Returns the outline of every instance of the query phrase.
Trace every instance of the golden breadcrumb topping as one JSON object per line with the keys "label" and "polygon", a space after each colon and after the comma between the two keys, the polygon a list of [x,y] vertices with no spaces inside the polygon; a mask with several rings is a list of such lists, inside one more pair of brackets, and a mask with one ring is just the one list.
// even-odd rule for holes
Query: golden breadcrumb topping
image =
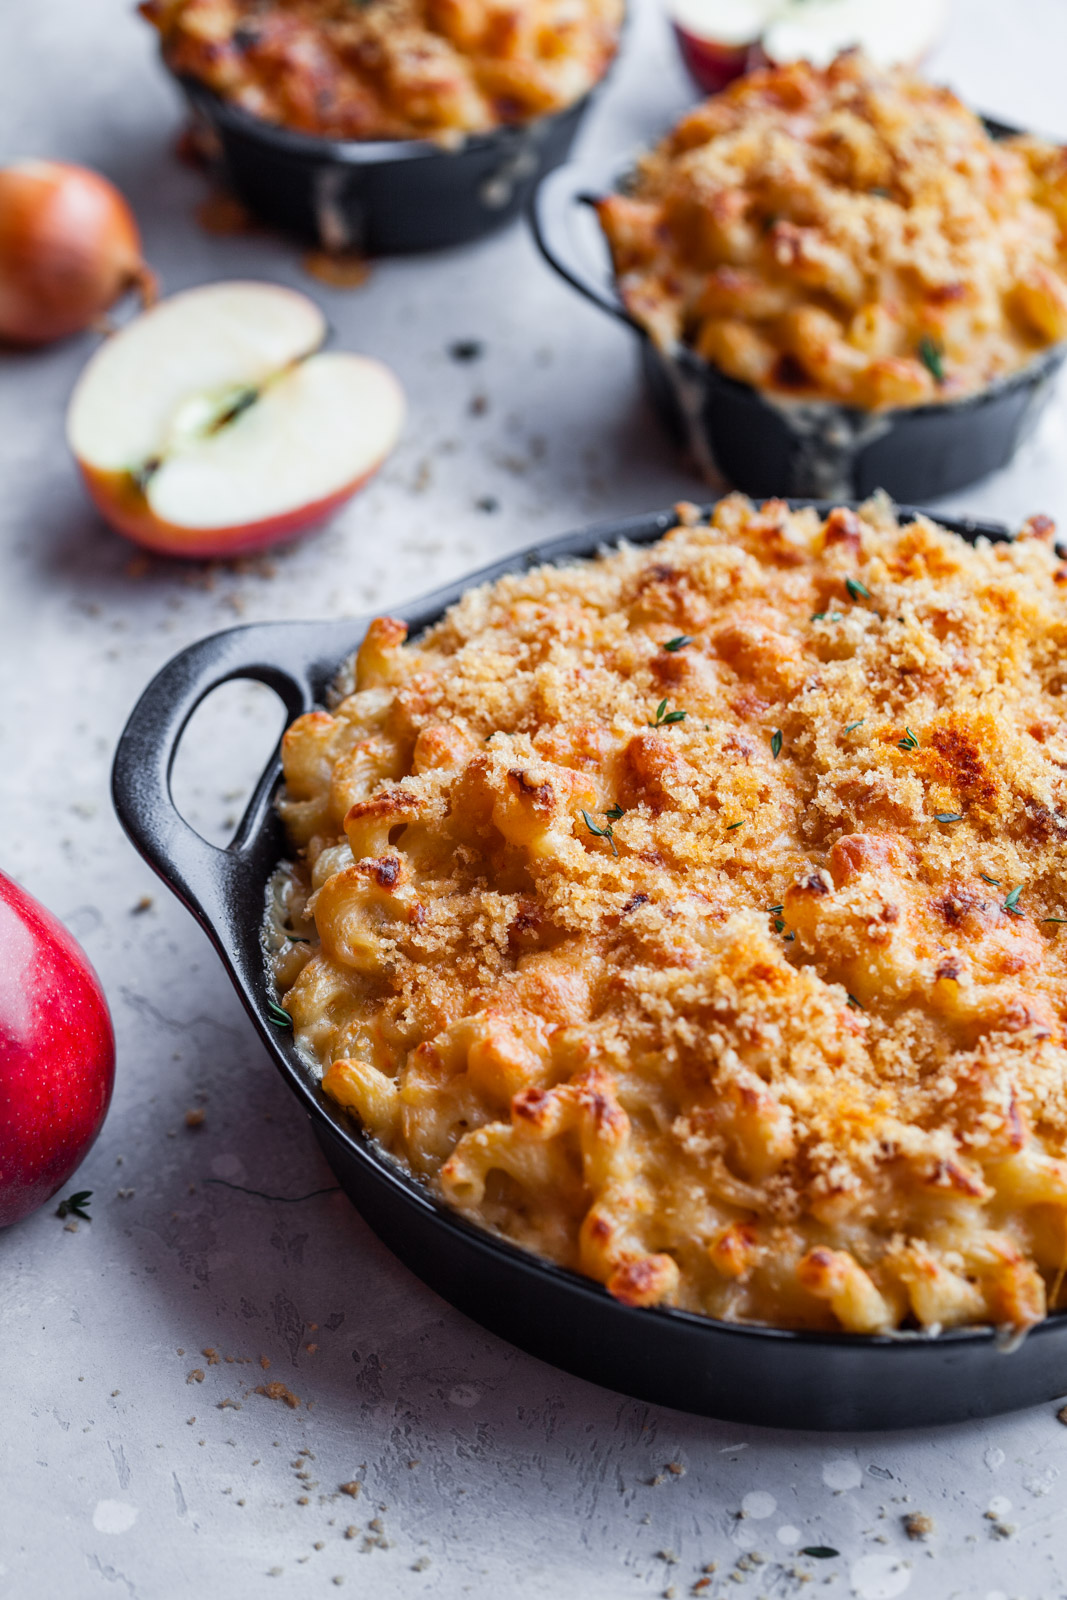
{"label": "golden breadcrumb topping", "polygon": [[669,136],[639,163],[629,189],[600,201],[599,215],[612,249],[619,290],[631,315],[666,350],[683,342],[733,378],[785,396],[830,398],[869,409],[945,401],[981,389],[1067,336],[1067,150],[1032,138],[991,139],[980,120],[952,94],[903,69],[881,70],[854,52],[821,70],[803,62],[752,73],[685,116]]}
{"label": "golden breadcrumb topping", "polygon": [[166,58],[173,71],[191,75],[256,116],[312,135],[342,139],[373,139],[453,135],[485,131],[555,112],[582,98],[605,73],[618,47],[623,0],[318,0],[146,0],[139,9],[162,33]]}
{"label": "golden breadcrumb topping", "polygon": [[828,515],[730,496],[704,524],[685,506],[677,528],[651,547],[622,547],[583,564],[541,567],[471,591],[419,640],[389,617],[371,624],[340,703],[301,717],[285,735],[283,812],[298,860],[276,880],[267,943],[300,1047],[323,1066],[323,1088],[400,1162],[471,1220],[599,1281],[627,1304],[672,1304],[722,1318],[865,1331],[987,1322],[1027,1326],[1061,1301],[1067,1253],[1067,579],[1046,518],[1033,518],[1015,543],[970,545],[925,519],[899,524],[885,499]]}

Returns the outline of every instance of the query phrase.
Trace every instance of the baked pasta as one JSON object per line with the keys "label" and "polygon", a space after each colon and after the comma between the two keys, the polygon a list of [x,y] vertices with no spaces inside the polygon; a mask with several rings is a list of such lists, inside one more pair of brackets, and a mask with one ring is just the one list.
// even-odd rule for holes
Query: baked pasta
{"label": "baked pasta", "polygon": [[564,108],[584,96],[605,73],[618,47],[623,0],[340,0],[146,0],[139,9],[160,31],[166,58],[173,72],[191,75],[255,116],[316,136],[360,140],[427,136],[444,139],[523,122]]}
{"label": "baked pasta", "polygon": [[419,640],[389,617],[372,622],[334,708],[302,715],[284,736],[282,811],[295,858],[273,881],[266,937],[277,985],[302,1053],[321,1066],[323,1090],[398,1162],[471,1222],[597,1280],[629,1306],[679,1306],[720,1318],[864,1333],[982,1323],[1027,1327],[1062,1302],[1067,1243],[1067,580],[1046,518],[1033,519],[1015,543],[971,546],[925,519],[899,525],[887,500],[829,515],[730,496],[705,524],[686,506],[676,529],[651,548],[622,547],[581,565],[541,567],[471,591]]}
{"label": "baked pasta", "polygon": [[848,52],[823,71],[803,62],[753,73],[689,113],[658,147],[639,162],[627,191],[601,199],[597,210],[612,251],[619,292],[633,319],[666,351],[683,344],[735,379],[782,397],[823,398],[870,410],[946,401],[980,390],[1067,336],[1067,150],[1026,136],[993,141],[978,118],[947,90],[930,85],[906,70],[883,70]]}

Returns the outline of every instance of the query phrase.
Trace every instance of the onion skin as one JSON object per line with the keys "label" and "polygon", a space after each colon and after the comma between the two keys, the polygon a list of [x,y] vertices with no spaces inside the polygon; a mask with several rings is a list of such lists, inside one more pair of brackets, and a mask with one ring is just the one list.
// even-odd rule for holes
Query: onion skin
{"label": "onion skin", "polygon": [[23,346],[47,343],[81,331],[95,323],[131,288],[138,288],[146,305],[155,297],[155,280],[143,262],[139,231],[127,202],[109,181],[86,168],[59,162],[24,160],[0,168],[0,338]]}

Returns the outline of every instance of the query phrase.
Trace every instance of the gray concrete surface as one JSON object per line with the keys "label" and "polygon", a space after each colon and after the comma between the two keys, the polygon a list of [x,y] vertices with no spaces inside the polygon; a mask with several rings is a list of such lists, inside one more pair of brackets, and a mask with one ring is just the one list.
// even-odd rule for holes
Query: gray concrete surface
{"label": "gray concrete surface", "polygon": [[[404,443],[379,479],[325,534],[243,571],[139,561],[87,508],[62,441],[65,399],[94,339],[0,360],[0,862],[66,919],[100,970],[113,1006],[121,1053],[115,1104],[77,1185],[93,1190],[92,1221],[71,1232],[48,1210],[0,1236],[0,1594],[5,1600],[305,1596],[341,1591],[380,1600],[504,1596],[613,1600],[662,1594],[720,1596],[856,1595],[861,1600],[1046,1600],[1067,1594],[1067,1433],[1051,1406],[986,1424],[899,1436],[821,1437],[745,1429],[649,1408],[557,1373],[478,1330],[417,1282],[377,1242],[340,1194],[295,1199],[332,1183],[305,1121],[270,1068],[201,933],[133,855],[110,811],[106,780],[115,739],[141,685],[182,644],[238,620],[361,612],[411,594],[538,536],[700,492],[657,435],[637,392],[628,338],[565,290],[542,265],[522,227],[464,253],[377,265],[363,289],[334,293],[306,278],[297,250],[268,236],[213,237],[194,221],[206,182],[171,154],[180,115],[144,27],[124,0],[9,0],[0,10],[0,154],[48,154],[96,164],[129,192],[168,290],[235,274],[278,279],[319,295],[345,345],[386,357],[403,377],[412,406]],[[1067,15],[1063,0],[958,0],[952,30],[932,66],[981,107],[1066,135]],[[280,713],[269,693],[241,686],[217,697],[194,726],[178,774],[184,808],[208,836],[220,838],[277,733]],[[587,148],[629,147],[658,130],[687,95],[661,17],[642,6],[621,69],[587,129]],[[1067,407],[1064,397],[1011,471],[957,498],[953,507],[1016,520],[1038,509],[1067,518]],[[446,347],[460,337],[485,340],[483,360],[457,366]],[[901,1519],[916,1510],[935,1521],[927,1541],[909,1541]],[[254,1392],[269,1376],[300,1397],[297,1410]],[[841,1552],[821,1561],[795,1555],[811,1544]],[[196,1132],[183,1125],[192,1106],[207,1114]]]}

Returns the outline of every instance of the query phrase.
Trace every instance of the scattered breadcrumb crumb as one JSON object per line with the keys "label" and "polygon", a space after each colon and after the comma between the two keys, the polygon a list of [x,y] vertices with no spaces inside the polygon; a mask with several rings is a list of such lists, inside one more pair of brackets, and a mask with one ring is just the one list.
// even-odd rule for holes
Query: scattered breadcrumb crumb
{"label": "scattered breadcrumb crumb", "polygon": [[203,1108],[193,1108],[186,1111],[184,1119],[185,1126],[190,1129],[200,1128],[204,1124],[206,1114]]}
{"label": "scattered breadcrumb crumb", "polygon": [[906,1514],[902,1519],[903,1528],[909,1539],[918,1541],[927,1539],[935,1531],[935,1524],[933,1518],[924,1512],[919,1511]]}
{"label": "scattered breadcrumb crumb", "polygon": [[348,1496],[354,1499],[360,1494],[362,1487],[362,1483],[358,1480],[351,1480],[339,1485],[339,1492]]}
{"label": "scattered breadcrumb crumb", "polygon": [[187,1376],[187,1383],[191,1383],[195,1382],[199,1383],[204,1381],[205,1375],[203,1368],[194,1368]]}
{"label": "scattered breadcrumb crumb", "polygon": [[131,915],[139,915],[144,913],[151,909],[154,903],[154,897],[148,894],[143,894],[131,908]]}
{"label": "scattered breadcrumb crumb", "polygon": [[275,1401],[282,1401],[292,1409],[298,1409],[301,1403],[299,1398],[284,1384],[277,1380],[273,1380],[268,1384],[257,1386],[254,1392]]}

